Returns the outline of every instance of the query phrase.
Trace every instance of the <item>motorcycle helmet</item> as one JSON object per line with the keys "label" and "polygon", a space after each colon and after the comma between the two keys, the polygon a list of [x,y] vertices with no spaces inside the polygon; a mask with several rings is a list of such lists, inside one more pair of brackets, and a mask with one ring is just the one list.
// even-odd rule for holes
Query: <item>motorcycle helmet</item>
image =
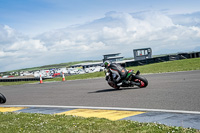
{"label": "motorcycle helmet", "polygon": [[106,69],[107,68],[110,66],[111,62],[109,60],[105,60],[107,61],[104,61],[103,65]]}

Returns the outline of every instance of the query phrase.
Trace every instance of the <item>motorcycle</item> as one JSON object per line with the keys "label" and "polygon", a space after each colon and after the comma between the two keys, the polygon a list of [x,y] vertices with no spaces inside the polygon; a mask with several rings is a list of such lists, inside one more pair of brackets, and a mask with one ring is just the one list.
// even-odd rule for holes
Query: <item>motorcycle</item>
{"label": "motorcycle", "polygon": [[6,99],[4,95],[0,93],[0,104],[2,104],[6,102]]}
{"label": "motorcycle", "polygon": [[128,85],[127,83],[122,83],[122,85],[118,86],[117,85],[113,80],[113,77],[116,77],[111,74],[112,73],[106,72],[106,79],[109,85],[114,88],[116,89],[120,89],[120,87],[130,87],[139,86],[137,87],[142,88],[147,87],[148,83],[148,81],[145,77],[141,76],[140,77],[140,73],[139,69],[135,74],[133,71],[134,70],[129,70],[126,76],[126,79],[124,80],[128,81]]}

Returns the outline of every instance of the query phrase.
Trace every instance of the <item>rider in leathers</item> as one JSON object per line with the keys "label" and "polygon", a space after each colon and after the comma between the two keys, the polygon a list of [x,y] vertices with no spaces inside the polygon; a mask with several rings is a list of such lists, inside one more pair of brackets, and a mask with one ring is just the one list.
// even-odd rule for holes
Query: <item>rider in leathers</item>
{"label": "rider in leathers", "polygon": [[121,86],[123,84],[129,84],[129,81],[126,81],[127,70],[121,66],[122,65],[116,63],[112,63],[109,61],[105,61],[103,65],[106,69],[107,69],[108,73],[112,74],[113,78],[113,81],[118,85],[116,86]]}

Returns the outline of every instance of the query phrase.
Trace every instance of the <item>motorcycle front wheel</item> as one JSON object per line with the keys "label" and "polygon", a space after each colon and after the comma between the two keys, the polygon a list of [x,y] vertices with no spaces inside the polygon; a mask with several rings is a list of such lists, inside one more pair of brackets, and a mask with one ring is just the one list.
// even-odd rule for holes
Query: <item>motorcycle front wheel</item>
{"label": "motorcycle front wheel", "polygon": [[4,95],[0,93],[0,104],[2,104],[6,102],[6,99]]}
{"label": "motorcycle front wheel", "polygon": [[108,84],[115,89],[120,89],[120,87],[116,85],[113,81],[108,81]]}
{"label": "motorcycle front wheel", "polygon": [[148,80],[144,77],[138,75],[134,75],[132,80],[137,83],[141,83],[140,84],[138,87],[143,88],[147,86],[148,86]]}

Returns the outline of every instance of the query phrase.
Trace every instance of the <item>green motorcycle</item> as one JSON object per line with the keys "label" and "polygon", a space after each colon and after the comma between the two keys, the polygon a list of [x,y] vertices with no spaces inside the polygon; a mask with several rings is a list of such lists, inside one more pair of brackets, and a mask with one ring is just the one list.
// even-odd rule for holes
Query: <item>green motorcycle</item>
{"label": "green motorcycle", "polygon": [[122,82],[122,85],[118,86],[113,80],[113,77],[111,73],[107,72],[106,73],[106,79],[109,85],[114,88],[116,89],[120,89],[120,87],[130,87],[139,86],[137,87],[142,88],[147,87],[148,83],[148,81],[145,77],[141,76],[140,75],[140,71],[138,71],[135,73],[134,74],[133,70],[129,70],[127,73],[126,78],[124,80],[128,82]]}

